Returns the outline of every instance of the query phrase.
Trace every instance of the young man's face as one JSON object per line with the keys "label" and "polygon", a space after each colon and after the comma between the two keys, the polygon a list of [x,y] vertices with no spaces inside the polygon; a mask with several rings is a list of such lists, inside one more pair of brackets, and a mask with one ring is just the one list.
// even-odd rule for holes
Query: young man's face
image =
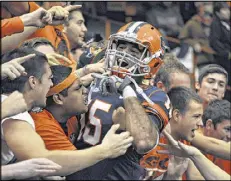
{"label": "young man's face", "polygon": [[[85,43],[84,41],[85,35],[87,31],[87,29],[85,25],[85,21],[81,12],[79,11],[75,11],[71,12],[71,17],[69,21],[68,20],[68,25],[66,27],[66,31],[68,38],[72,45],[77,46],[77,45],[81,46]],[[74,48],[73,46],[72,48]]]}
{"label": "young man's face", "polygon": [[225,75],[217,73],[210,73],[202,79],[201,85],[199,85],[198,95],[199,93],[199,95],[204,101],[208,103],[212,101],[212,100],[219,99],[219,100],[223,99],[225,93],[226,87],[226,83],[227,81]]}
{"label": "young man's face", "polygon": [[218,139],[228,142],[231,141],[231,120],[225,119],[226,120],[221,120],[223,121],[219,123],[214,126],[214,124],[210,122],[210,125],[208,122],[207,120],[206,126],[205,128],[207,132],[209,135],[210,136],[215,138]]}
{"label": "young man's face", "polygon": [[39,107],[41,107],[42,108],[46,106],[46,99],[47,99],[46,97],[49,90],[53,85],[53,84],[52,80],[51,80],[53,76],[49,65],[48,63],[45,63],[44,68],[45,66],[45,72],[41,78],[42,79],[37,81],[39,82],[37,85],[36,90],[35,88],[36,94],[36,99],[37,97],[36,105],[34,106]]}
{"label": "young man's face", "polygon": [[76,115],[78,112],[78,114],[87,112],[88,108],[87,102],[88,90],[84,87],[82,85],[80,81],[78,80],[76,80],[68,89],[68,94],[63,99],[63,106],[68,113],[72,115]]}
{"label": "young man's face", "polygon": [[188,109],[185,113],[186,114],[181,115],[179,120],[178,135],[180,135],[181,139],[188,140],[186,141],[191,141],[195,135],[194,131],[198,129],[199,127],[203,125],[202,120],[203,110],[203,106],[202,104],[192,100],[189,102]]}

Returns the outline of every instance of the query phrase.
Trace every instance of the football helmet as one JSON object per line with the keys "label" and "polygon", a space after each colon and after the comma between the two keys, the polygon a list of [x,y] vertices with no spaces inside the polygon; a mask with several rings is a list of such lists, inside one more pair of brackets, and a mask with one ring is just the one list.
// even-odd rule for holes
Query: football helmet
{"label": "football helmet", "polygon": [[[106,64],[106,68],[111,71],[112,74],[123,78],[127,75],[132,76],[143,76],[146,78],[150,78],[157,72],[160,67],[162,63],[162,57],[165,51],[165,47],[163,39],[161,34],[156,28],[149,24],[145,22],[137,21],[139,22],[132,22],[127,24],[120,28],[118,32],[110,36],[108,44],[105,55]],[[134,45],[138,48],[140,56],[134,56],[134,53],[124,51],[119,49],[118,46],[122,43],[129,43]]]}

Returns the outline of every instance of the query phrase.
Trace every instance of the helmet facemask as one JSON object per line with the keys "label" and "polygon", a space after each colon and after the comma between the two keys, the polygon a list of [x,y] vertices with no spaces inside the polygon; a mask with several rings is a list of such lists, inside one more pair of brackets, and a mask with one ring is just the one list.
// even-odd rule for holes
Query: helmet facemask
{"label": "helmet facemask", "polygon": [[[130,37],[121,35],[119,33],[112,35],[111,36],[108,45],[106,53],[106,63],[107,69],[111,71],[114,74],[124,77],[127,75],[131,76],[136,77],[144,76],[150,73],[150,68],[148,64],[153,58],[152,55],[150,58],[149,46],[142,43],[138,41],[135,37],[131,36]],[[118,48],[121,43],[125,44],[129,43],[134,45],[139,50],[140,54],[139,56],[135,56],[135,53],[123,51],[124,50],[117,50],[120,48]]]}

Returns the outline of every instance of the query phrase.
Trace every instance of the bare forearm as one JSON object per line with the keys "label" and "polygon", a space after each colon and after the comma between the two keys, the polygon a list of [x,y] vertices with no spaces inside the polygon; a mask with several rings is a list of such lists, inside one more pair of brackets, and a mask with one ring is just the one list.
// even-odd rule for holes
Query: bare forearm
{"label": "bare forearm", "polygon": [[139,153],[145,153],[149,151],[156,145],[157,135],[157,131],[154,126],[152,122],[149,118],[144,109],[136,97],[129,97],[124,99],[124,103],[126,112],[126,130],[129,131],[134,138],[134,145]]}
{"label": "bare forearm", "polygon": [[207,153],[223,159],[229,160],[231,159],[230,152],[230,142],[228,143],[224,141],[209,137],[205,136],[202,134],[196,132],[195,131],[196,135],[192,141],[192,145],[196,147],[200,150]]}
{"label": "bare forearm", "polygon": [[205,179],[206,180],[230,180],[230,175],[228,174],[224,171],[214,164],[201,153],[199,151],[198,154],[195,155],[190,157],[194,164],[200,172]]}
{"label": "bare forearm", "polygon": [[62,169],[56,172],[56,175],[61,176],[65,176],[81,170],[90,166],[91,166],[104,159],[108,157],[106,156],[104,148],[100,145],[87,149],[82,150],[66,151],[59,150],[49,151],[44,154],[43,155],[39,154],[32,156],[32,158],[37,157],[43,157],[49,159],[62,166]]}
{"label": "bare forearm", "polygon": [[39,28],[37,27],[25,27],[24,30],[24,32],[16,34],[10,35],[12,36],[7,36],[1,39],[2,41],[2,47],[1,51],[2,50],[1,54],[3,54],[7,52],[8,51],[12,50],[16,48],[31,35]]}

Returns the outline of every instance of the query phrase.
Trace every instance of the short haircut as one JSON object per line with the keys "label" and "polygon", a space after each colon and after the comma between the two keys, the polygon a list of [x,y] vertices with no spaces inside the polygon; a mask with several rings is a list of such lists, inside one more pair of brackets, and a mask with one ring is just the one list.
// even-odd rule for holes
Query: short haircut
{"label": "short haircut", "polygon": [[211,64],[204,66],[199,72],[199,78],[198,80],[200,85],[201,85],[203,78],[209,74],[217,73],[219,74],[223,74],[226,78],[226,85],[228,81],[228,74],[226,70],[221,66],[216,64]]}
{"label": "short haircut", "polygon": [[171,62],[169,61],[167,62],[161,66],[156,75],[154,79],[154,85],[156,86],[159,81],[161,81],[164,85],[166,87],[167,91],[170,89],[171,82],[170,81],[171,73],[184,73],[189,75],[190,74],[189,70],[180,62],[176,61]]}
{"label": "short haircut", "polygon": [[39,46],[42,45],[50,45],[56,52],[56,49],[55,48],[49,40],[45,38],[32,38],[34,39],[30,39],[22,43],[20,47],[24,48],[25,47],[34,49]]}
{"label": "short haircut", "polygon": [[230,120],[230,102],[226,100],[214,100],[210,102],[204,111],[204,113],[202,117],[202,119],[204,126],[205,126],[208,119],[211,119],[215,127],[216,127],[217,124],[222,122],[224,120]]}
{"label": "short haircut", "polygon": [[202,100],[198,94],[192,89],[186,87],[180,86],[179,87],[175,87],[171,89],[170,90],[168,93],[169,98],[173,107],[173,110],[177,109],[179,110],[181,114],[185,114],[189,107],[188,107],[191,100],[195,101],[202,104],[203,101]]}
{"label": "short haircut", "polygon": [[18,48],[4,54],[2,58],[2,63],[5,63],[10,61],[13,59],[29,55],[30,54],[36,54],[36,56],[31,58],[32,59],[28,60],[21,64],[25,69],[25,72],[27,72],[27,75],[25,76],[21,76],[13,80],[11,80],[8,78],[2,80],[1,93],[13,93],[11,92],[18,90],[16,91],[22,92],[24,88],[25,84],[28,80],[29,77],[32,76],[36,77],[40,81],[42,77],[45,72],[45,63],[48,63],[48,61],[46,57],[43,53],[41,53],[29,48]]}
{"label": "short haircut", "polygon": [[[64,80],[71,74],[72,70],[70,67],[68,67],[61,65],[50,66],[53,75],[52,82],[53,82],[53,86],[54,86],[60,83]],[[48,106],[54,103],[53,99],[52,97],[54,96],[49,96],[47,99],[47,106]],[[62,94],[63,96],[67,96],[68,94],[67,92],[68,88],[67,88],[63,90],[59,93]]]}

